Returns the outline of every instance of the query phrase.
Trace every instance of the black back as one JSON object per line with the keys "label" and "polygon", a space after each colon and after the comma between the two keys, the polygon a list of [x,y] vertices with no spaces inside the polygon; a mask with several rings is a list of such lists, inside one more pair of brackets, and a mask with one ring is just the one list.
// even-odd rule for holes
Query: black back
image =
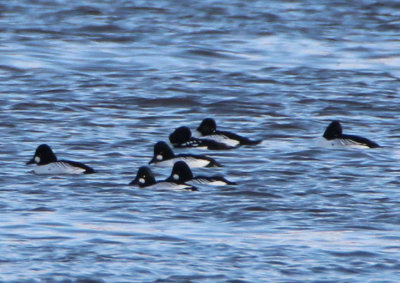
{"label": "black back", "polygon": [[342,126],[341,126],[340,122],[335,120],[336,121],[332,121],[326,129],[323,135],[324,138],[328,140],[337,139],[335,138],[342,139],[346,139],[354,141],[356,143],[363,144],[371,148],[381,147],[378,144],[366,138],[360,136],[343,134]]}
{"label": "black back", "polygon": [[341,138],[345,139],[349,139],[355,141],[357,143],[364,144],[370,148],[374,148],[381,147],[378,144],[366,138],[354,135],[352,135],[342,134]]}
{"label": "black back", "polygon": [[64,160],[60,160],[60,162],[68,163],[69,164],[74,167],[78,167],[84,169],[85,169],[84,174],[92,174],[97,172],[92,168],[82,163],[73,161]]}
{"label": "black back", "polygon": [[254,145],[258,144],[262,142],[262,140],[252,140],[246,137],[244,137],[234,133],[225,131],[215,131],[214,135],[215,134],[218,134],[223,135],[231,139],[239,141],[239,145]]}

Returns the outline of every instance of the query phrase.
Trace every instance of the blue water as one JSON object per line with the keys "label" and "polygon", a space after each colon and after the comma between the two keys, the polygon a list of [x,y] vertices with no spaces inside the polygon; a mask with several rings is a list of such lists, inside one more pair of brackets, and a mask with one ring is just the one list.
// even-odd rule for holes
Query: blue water
{"label": "blue water", "polygon": [[[399,132],[400,44],[400,4],[396,1],[223,1],[72,1],[20,1],[0,2],[0,181],[2,185],[0,193],[0,282],[383,282],[400,282],[400,136]],[[203,186],[196,192],[154,191],[127,186],[139,168],[150,161],[155,142],[165,140],[176,127],[185,125],[194,130],[206,116],[215,118],[220,129],[233,131],[251,138],[264,140],[261,145],[228,151],[174,150],[178,152],[207,153],[223,164],[222,168],[193,170],[195,175],[222,174],[239,185],[219,188]],[[98,170],[98,174],[79,176],[37,176],[26,163],[40,143],[49,143],[59,158],[84,162]],[[362,135],[382,145],[380,149],[348,149],[334,150],[317,147],[316,142],[331,120],[341,120],[345,133]],[[160,180],[170,175],[170,168],[153,167],[156,178]]]}

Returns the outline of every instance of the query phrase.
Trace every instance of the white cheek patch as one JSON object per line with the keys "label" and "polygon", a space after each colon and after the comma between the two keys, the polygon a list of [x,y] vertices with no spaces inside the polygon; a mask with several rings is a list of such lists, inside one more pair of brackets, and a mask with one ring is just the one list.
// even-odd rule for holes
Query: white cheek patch
{"label": "white cheek patch", "polygon": [[177,174],[173,174],[173,179],[175,180],[179,180],[179,175]]}
{"label": "white cheek patch", "polygon": [[156,158],[157,160],[162,161],[163,160],[163,156],[161,155],[157,155]]}
{"label": "white cheek patch", "polygon": [[36,163],[40,163],[40,157],[39,156],[35,156],[34,160],[35,160]]}
{"label": "white cheek patch", "polygon": [[140,184],[144,184],[145,183],[145,179],[144,178],[140,178],[139,181]]}

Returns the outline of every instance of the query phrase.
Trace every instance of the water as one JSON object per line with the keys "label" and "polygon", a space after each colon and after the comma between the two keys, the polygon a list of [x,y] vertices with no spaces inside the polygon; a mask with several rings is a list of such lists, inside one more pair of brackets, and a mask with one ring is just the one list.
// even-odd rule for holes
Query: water
{"label": "water", "polygon": [[[186,1],[42,1],[3,1],[0,5],[0,137],[1,225],[0,280],[4,282],[51,282],[55,281],[108,282],[398,282],[400,277],[399,108],[400,45],[398,40],[400,8],[398,1],[200,1],[193,3]],[[234,187],[200,187],[198,192],[148,191],[127,186],[139,168],[151,159],[153,144],[166,139],[175,127],[186,125],[194,130],[205,117],[215,117],[220,128],[265,141],[261,145],[229,151],[207,152],[226,166],[215,169],[195,169],[195,175],[218,173],[239,184]],[[60,158],[81,161],[97,169],[100,173],[87,176],[35,176],[26,164],[40,143],[49,143]],[[332,119],[342,120],[345,133],[362,135],[384,146],[375,150],[330,150],[316,147],[315,142]],[[171,169],[153,168],[157,179],[164,179]],[[205,153],[195,149],[178,151]]]}

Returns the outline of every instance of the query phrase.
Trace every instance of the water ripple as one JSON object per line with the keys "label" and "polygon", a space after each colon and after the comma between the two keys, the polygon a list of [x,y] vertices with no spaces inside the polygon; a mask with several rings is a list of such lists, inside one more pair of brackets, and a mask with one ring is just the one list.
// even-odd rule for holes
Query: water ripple
{"label": "water ripple", "polygon": [[[399,3],[393,0],[320,3],[245,1],[237,0],[229,2],[209,0],[197,3],[163,0],[155,2],[103,1],[27,1],[0,3],[0,60],[0,110],[1,211],[4,219],[0,226],[3,246],[0,277],[3,282],[75,281],[80,282],[189,281],[270,282],[347,281],[356,276],[359,281],[396,282],[399,266],[399,159],[398,109],[399,69],[397,39]],[[229,151],[207,151],[200,149],[174,149],[176,153],[209,154],[226,166],[216,169],[204,168],[192,170],[197,175],[221,174],[237,182],[237,186],[215,187],[200,186],[198,192],[155,191],[128,186],[140,166],[148,165],[156,141],[168,141],[169,134],[178,126],[188,126],[194,131],[205,117],[214,117],[219,128],[264,141],[260,145],[242,147]],[[59,158],[81,161],[94,167],[99,173],[88,176],[37,176],[25,164],[40,143],[50,143]],[[365,136],[384,147],[375,150],[329,149],[317,147],[317,141],[331,120],[341,120],[345,133]],[[168,178],[171,168],[152,168],[158,180]]]}

